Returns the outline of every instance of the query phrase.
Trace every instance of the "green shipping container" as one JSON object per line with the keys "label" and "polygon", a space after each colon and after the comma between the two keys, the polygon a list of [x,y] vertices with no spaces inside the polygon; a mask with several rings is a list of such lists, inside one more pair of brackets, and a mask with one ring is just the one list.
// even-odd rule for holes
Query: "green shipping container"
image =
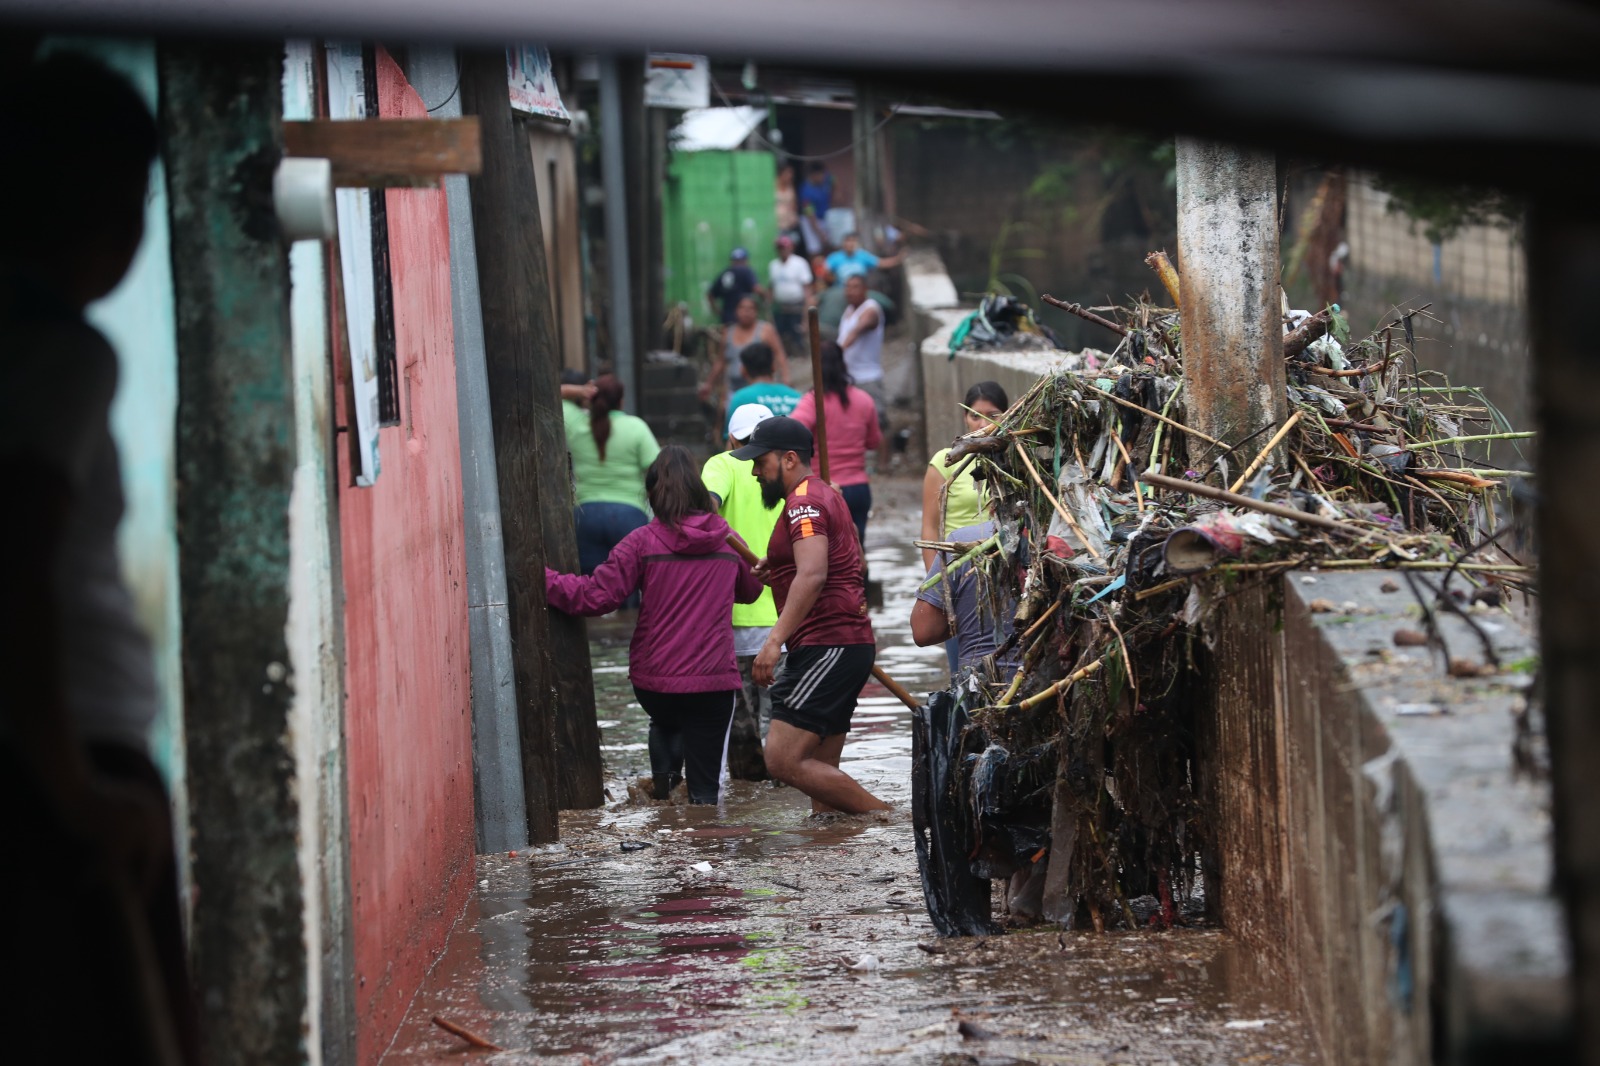
{"label": "green shipping container", "polygon": [[704,294],[727,263],[730,250],[739,245],[749,250],[751,265],[764,286],[777,232],[775,213],[775,161],[770,153],[749,151],[704,151],[676,153],[670,159],[663,199],[664,294],[669,308],[682,301],[696,323],[704,323],[712,319]]}

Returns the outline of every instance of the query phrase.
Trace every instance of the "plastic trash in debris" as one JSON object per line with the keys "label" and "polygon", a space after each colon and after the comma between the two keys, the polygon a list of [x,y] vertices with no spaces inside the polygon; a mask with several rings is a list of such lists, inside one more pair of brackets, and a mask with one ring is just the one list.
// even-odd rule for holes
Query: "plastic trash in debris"
{"label": "plastic trash in debris", "polygon": [[691,864],[690,869],[700,873],[709,873],[713,871],[713,867],[711,863],[703,861],[692,865]]}
{"label": "plastic trash in debris", "polygon": [[1175,530],[1167,537],[1164,555],[1168,569],[1177,574],[1186,574],[1208,569],[1224,559],[1236,558],[1244,554],[1247,544],[1253,541],[1268,545],[1276,543],[1278,538],[1270,529],[1268,516],[1261,514],[1236,514],[1219,510],[1203,516],[1191,524]]}
{"label": "plastic trash in debris", "polygon": [[1224,1028],[1231,1030],[1255,1030],[1264,1029],[1269,1023],[1270,1019],[1253,1019],[1251,1020],[1237,1020],[1226,1022]]}
{"label": "plastic trash in debris", "polygon": [[620,847],[621,851],[626,852],[631,852],[643,850],[654,846],[651,842],[643,841],[628,840],[621,842]]}
{"label": "plastic trash in debris", "polygon": [[877,956],[869,953],[863,955],[853,963],[844,963],[844,969],[853,972],[874,972],[880,968],[881,962]]}

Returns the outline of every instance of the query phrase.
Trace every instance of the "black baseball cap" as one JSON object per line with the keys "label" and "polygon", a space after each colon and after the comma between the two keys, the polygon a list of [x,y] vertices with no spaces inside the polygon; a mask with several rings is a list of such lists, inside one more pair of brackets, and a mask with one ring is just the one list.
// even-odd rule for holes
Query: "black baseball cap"
{"label": "black baseball cap", "polygon": [[757,425],[745,445],[733,451],[733,456],[740,460],[753,460],[769,452],[780,452],[795,451],[809,458],[814,453],[814,441],[812,433],[802,422],[787,416],[775,416],[763,420]]}

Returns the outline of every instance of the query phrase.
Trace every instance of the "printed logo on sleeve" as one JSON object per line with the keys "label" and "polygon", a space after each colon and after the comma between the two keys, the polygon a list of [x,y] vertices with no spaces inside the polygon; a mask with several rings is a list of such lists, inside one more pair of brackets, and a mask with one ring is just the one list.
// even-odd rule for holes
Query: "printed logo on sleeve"
{"label": "printed logo on sleeve", "polygon": [[814,505],[807,503],[792,505],[787,512],[792,534],[798,536],[802,539],[815,535],[819,532],[813,520],[822,518],[822,511]]}

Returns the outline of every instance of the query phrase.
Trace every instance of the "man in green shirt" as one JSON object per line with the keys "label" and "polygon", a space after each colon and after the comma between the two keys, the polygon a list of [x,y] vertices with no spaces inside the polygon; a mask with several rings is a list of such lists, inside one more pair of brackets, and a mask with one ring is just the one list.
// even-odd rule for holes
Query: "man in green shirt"
{"label": "man in green shirt", "polygon": [[[764,780],[767,776],[761,747],[770,721],[771,702],[768,690],[755,684],[752,666],[778,616],[771,588],[766,588],[754,604],[734,604],[732,612],[735,652],[744,685],[737,700],[728,749],[729,775],[744,780]],[[764,551],[783,508],[765,506],[758,480],[751,475],[752,463],[734,458],[731,451],[746,444],[757,424],[774,414],[767,406],[751,403],[734,408],[728,425],[727,451],[712,456],[703,467],[702,478],[726,523],[759,553]]]}

